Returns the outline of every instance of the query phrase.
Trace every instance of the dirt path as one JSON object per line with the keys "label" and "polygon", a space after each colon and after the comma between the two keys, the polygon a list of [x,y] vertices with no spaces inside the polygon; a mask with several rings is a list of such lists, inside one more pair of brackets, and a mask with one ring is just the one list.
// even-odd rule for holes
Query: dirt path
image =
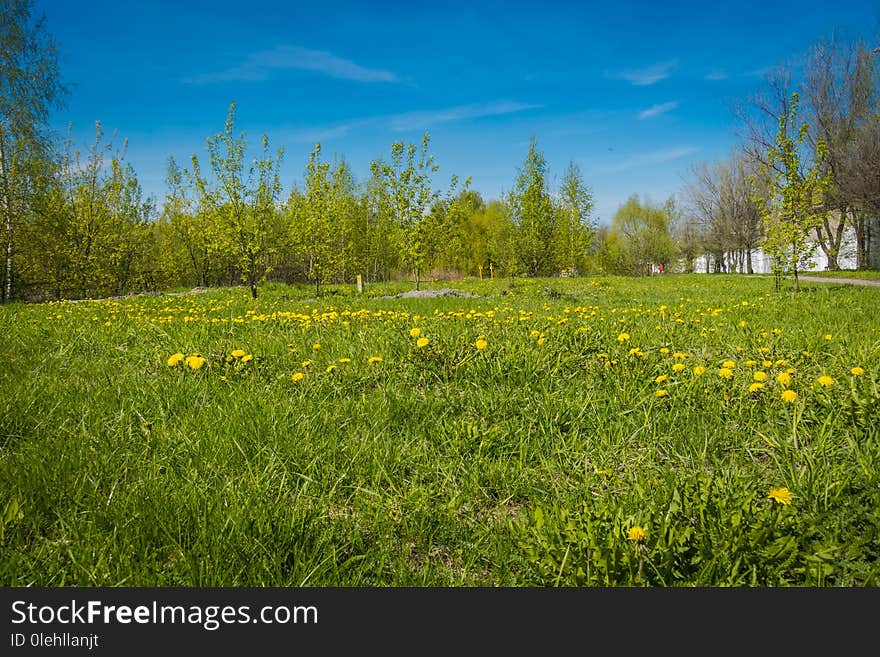
{"label": "dirt path", "polygon": [[837,283],[874,286],[880,286],[880,279],[865,279],[837,277],[805,276],[799,276],[799,281],[818,282]]}

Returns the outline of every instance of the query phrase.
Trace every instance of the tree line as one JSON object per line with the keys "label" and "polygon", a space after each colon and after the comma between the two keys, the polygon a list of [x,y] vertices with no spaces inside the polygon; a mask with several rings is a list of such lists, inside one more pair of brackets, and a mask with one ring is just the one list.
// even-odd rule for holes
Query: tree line
{"label": "tree line", "polygon": [[46,126],[50,110],[62,105],[66,90],[59,77],[56,48],[43,21],[32,15],[32,0],[9,0],[0,13],[0,210],[3,232],[2,300],[105,296],[178,287],[245,284],[256,298],[261,281],[308,282],[320,293],[325,284],[386,281],[405,276],[418,288],[425,279],[452,276],[530,277],[598,273],[648,275],[658,266],[692,272],[699,257],[708,271],[753,272],[752,255],[760,246],[770,256],[777,274],[799,270],[815,248],[822,248],[832,269],[837,267],[847,229],[855,235],[858,266],[867,266],[880,245],[880,115],[877,52],[862,42],[823,42],[814,47],[796,84],[791,66],[768,75],[766,88],[737,107],[742,143],[726,161],[695,165],[681,195],[659,203],[633,195],[619,207],[609,226],[598,226],[593,214],[594,196],[576,163],[570,162],[556,188],[550,185],[548,163],[533,136],[509,192],[488,201],[455,174],[443,186],[427,132],[418,143],[393,142],[386,157],[371,162],[368,177],[359,181],[345,157],[326,158],[319,142],[310,153],[301,184],[285,189],[279,172],[285,154],[263,135],[256,147],[236,127],[236,105],[232,102],[221,130],[206,138],[205,154],[195,154],[186,162],[168,161],[165,197],[161,204],[144,195],[135,171],[125,160],[126,143],[107,138],[98,122],[94,141],[85,148],[55,137]]}

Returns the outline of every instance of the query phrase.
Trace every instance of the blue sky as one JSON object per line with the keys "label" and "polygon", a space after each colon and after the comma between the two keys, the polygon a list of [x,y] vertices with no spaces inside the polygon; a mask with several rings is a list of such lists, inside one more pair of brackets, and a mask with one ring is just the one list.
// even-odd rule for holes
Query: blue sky
{"label": "blue sky", "polygon": [[836,31],[846,37],[880,36],[880,5],[870,2],[625,2],[602,3],[556,2],[335,2],[330,3],[139,0],[35,0],[59,46],[61,73],[71,90],[64,107],[53,113],[52,126],[65,133],[71,121],[75,141],[84,146],[94,139],[94,122],[100,119],[106,134],[128,139],[127,160],[134,166],[143,188],[161,204],[168,156],[186,163],[194,152],[206,161],[205,138],[221,129],[231,100],[237,103],[237,126],[255,146],[264,132],[273,148],[284,146],[283,180],[285,192],[302,179],[309,152],[318,140],[326,156],[344,155],[360,179],[368,176],[370,160],[386,156],[393,141],[417,142],[426,130],[440,171],[436,183],[445,188],[452,174],[472,178],[472,186],[488,200],[510,189],[533,134],[549,163],[551,182],[558,182],[569,161],[577,162],[594,193],[596,218],[606,224],[630,193],[660,201],[679,191],[691,163],[723,158],[737,142],[732,104],[760,87],[764,70],[800,57],[813,42]]}

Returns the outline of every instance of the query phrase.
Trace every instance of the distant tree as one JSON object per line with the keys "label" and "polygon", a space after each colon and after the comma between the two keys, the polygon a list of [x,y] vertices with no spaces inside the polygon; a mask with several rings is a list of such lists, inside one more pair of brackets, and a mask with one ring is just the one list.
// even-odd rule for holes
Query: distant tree
{"label": "distant tree", "polygon": [[585,184],[579,167],[572,161],[569,165],[562,180],[558,196],[559,210],[559,219],[556,223],[556,241],[561,264],[570,271],[572,275],[579,275],[583,270],[585,259],[593,238],[595,229],[590,215],[594,205],[591,189]]}
{"label": "distant tree", "polygon": [[530,141],[528,152],[515,180],[514,188],[505,200],[515,229],[516,252],[522,271],[528,276],[547,276],[554,272],[556,259],[554,252],[555,214],[553,204],[546,184],[547,164],[543,153],[537,149],[536,141],[533,135]]}
{"label": "distant tree", "polygon": [[808,166],[802,163],[804,156],[802,149],[808,130],[807,123],[796,124],[799,97],[796,92],[791,95],[788,113],[780,117],[775,145],[767,149],[767,167],[762,167],[762,172],[771,175],[764,189],[756,187],[753,199],[759,204],[764,226],[763,247],[771,258],[777,290],[779,289],[782,275],[788,272],[794,274],[796,289],[798,286],[798,270],[809,266],[810,258],[816,247],[809,234],[825,219],[828,211],[823,199],[831,185],[831,174],[827,166],[827,148],[822,140],[817,141],[812,163]]}
{"label": "distant tree", "polygon": [[611,228],[605,236],[601,255],[605,268],[612,273],[638,276],[649,275],[652,270],[652,265],[663,265],[665,270],[669,270],[670,263],[677,257],[677,250],[672,234],[673,225],[677,211],[671,198],[663,206],[640,201],[637,195],[632,195],[615,213]]}
{"label": "distant tree", "polygon": [[196,190],[201,208],[214,218],[210,225],[214,248],[232,255],[241,279],[249,288],[253,298],[257,298],[257,285],[264,280],[271,269],[274,244],[272,230],[276,223],[277,201],[281,190],[279,171],[283,150],[279,149],[273,158],[269,153],[268,137],[263,134],[261,156],[255,159],[250,167],[246,167],[244,160],[247,144],[244,134],[235,135],[235,103],[231,103],[223,131],[206,139],[212,180],[203,177],[197,156],[192,157],[193,169],[186,174]]}
{"label": "distant tree", "polygon": [[47,31],[45,19],[34,17],[32,0],[5,0],[0,7],[0,212],[4,234],[3,244],[4,260],[0,293],[4,301],[12,299],[15,289],[16,231],[29,215],[39,173],[34,170],[46,169],[46,161],[51,159],[51,142],[48,132],[48,116],[51,108],[59,104],[66,90],[60,81],[55,43]]}

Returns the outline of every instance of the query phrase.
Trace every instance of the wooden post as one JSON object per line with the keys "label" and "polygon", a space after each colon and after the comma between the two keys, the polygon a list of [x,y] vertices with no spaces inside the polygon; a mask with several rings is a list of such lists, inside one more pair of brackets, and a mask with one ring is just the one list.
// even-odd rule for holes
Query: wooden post
{"label": "wooden post", "polygon": [[357,292],[359,293],[363,293],[363,282],[362,275],[358,274],[356,278]]}
{"label": "wooden post", "polygon": [[492,263],[490,263],[489,266],[490,278],[494,279],[494,268]]}
{"label": "wooden post", "polygon": [[481,282],[483,279],[483,267],[480,263],[480,265],[478,265],[479,275]]}

